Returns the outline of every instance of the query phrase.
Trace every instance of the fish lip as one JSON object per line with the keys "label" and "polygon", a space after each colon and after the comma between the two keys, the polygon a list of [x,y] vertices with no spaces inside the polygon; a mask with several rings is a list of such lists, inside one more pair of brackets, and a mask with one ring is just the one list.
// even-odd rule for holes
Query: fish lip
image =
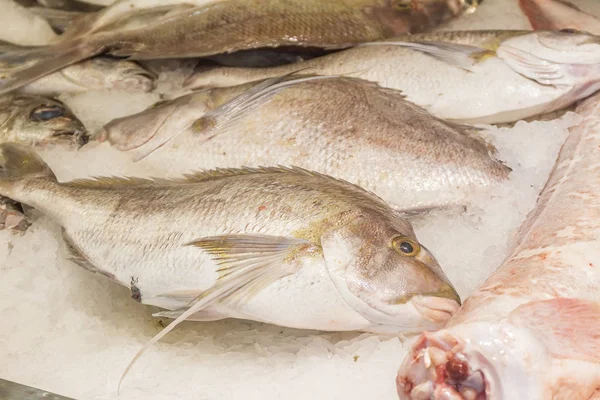
{"label": "fish lip", "polygon": [[411,299],[411,302],[419,314],[420,314],[426,319],[432,322],[439,323],[443,323],[449,320],[456,312],[460,307],[459,303],[452,299],[443,297],[429,296],[416,296]]}

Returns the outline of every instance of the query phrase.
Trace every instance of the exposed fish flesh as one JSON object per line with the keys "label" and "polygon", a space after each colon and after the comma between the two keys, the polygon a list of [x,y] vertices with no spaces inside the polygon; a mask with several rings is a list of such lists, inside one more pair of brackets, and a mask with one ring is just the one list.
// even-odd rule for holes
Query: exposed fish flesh
{"label": "exposed fish flesh", "polygon": [[53,46],[33,49],[28,52],[7,53],[0,58],[21,60],[27,63],[27,68],[18,68],[0,81],[0,94],[13,90],[45,75],[76,62],[104,53],[138,59],[178,58],[201,57],[250,49],[287,46],[332,49],[348,47],[355,44],[385,38],[402,33],[425,30],[469,8],[463,0],[386,1],[376,0],[334,0],[326,2],[318,0],[233,0],[213,2],[202,6],[183,4],[163,6],[132,11],[98,26],[86,18],[82,18],[77,25],[67,32],[68,38]]}
{"label": "exposed fish flesh", "polygon": [[400,399],[466,399],[508,400],[521,399],[536,400],[555,399],[590,400],[600,386],[600,338],[597,327],[600,316],[600,215],[600,155],[600,95],[596,95],[577,108],[584,121],[573,128],[559,156],[555,167],[533,211],[520,229],[516,246],[506,261],[464,304],[445,329],[436,333],[426,333],[419,338],[401,367],[397,379]]}
{"label": "exposed fish flesh", "polygon": [[[440,120],[404,99],[400,92],[379,87],[375,84],[355,78],[290,76],[228,88],[218,88],[190,94],[171,101],[164,101],[138,114],[111,121],[96,138],[101,141],[107,140],[117,149],[131,152],[138,160],[171,141],[165,164],[207,169],[223,167],[274,165],[295,165],[347,180],[374,192],[396,208],[405,211],[467,204],[475,192],[486,190],[507,178],[510,169],[493,157],[493,148],[482,139],[477,129]],[[173,138],[182,133],[180,141]],[[151,157],[161,157],[160,151]]]}
{"label": "exposed fish flesh", "polygon": [[218,68],[196,74],[187,80],[186,86],[190,88],[228,86],[286,74],[298,70],[311,74],[352,76],[376,82],[385,87],[401,90],[410,100],[440,118],[473,123],[497,123],[510,122],[563,108],[595,92],[600,86],[600,38],[586,33],[574,33],[547,31],[466,31],[462,32],[442,32],[408,36],[368,44],[292,65],[264,69]]}
{"label": "exposed fish flesh", "polygon": [[580,10],[572,4],[564,0],[519,0],[520,7],[527,16],[531,24],[534,29],[554,30],[569,29],[575,29],[592,33],[596,35],[600,35],[600,19],[586,13]]}

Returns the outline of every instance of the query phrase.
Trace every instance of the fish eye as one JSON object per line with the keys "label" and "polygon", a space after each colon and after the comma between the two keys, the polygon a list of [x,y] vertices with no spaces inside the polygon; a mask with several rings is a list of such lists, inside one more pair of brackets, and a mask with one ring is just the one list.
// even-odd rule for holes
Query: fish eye
{"label": "fish eye", "polygon": [[408,11],[412,9],[413,7],[413,1],[411,0],[397,0],[392,3],[393,8],[398,11]]}
{"label": "fish eye", "polygon": [[410,257],[414,257],[418,255],[421,251],[421,247],[418,243],[411,239],[407,237],[403,236],[397,236],[392,241],[392,247],[399,253],[404,256]]}
{"label": "fish eye", "polygon": [[63,108],[58,106],[49,106],[44,105],[36,107],[32,112],[30,116],[33,121],[46,121],[62,116],[64,112]]}

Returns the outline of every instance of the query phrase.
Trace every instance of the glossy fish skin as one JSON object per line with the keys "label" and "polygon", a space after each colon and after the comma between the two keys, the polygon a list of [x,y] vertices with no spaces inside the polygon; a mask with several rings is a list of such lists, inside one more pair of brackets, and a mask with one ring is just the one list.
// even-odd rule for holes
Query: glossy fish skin
{"label": "glossy fish skin", "polygon": [[416,331],[440,326],[458,306],[456,293],[432,255],[417,242],[410,223],[402,219],[377,197],[353,185],[304,170],[278,168],[214,171],[195,174],[176,181],[106,178],[58,183],[49,167],[29,148],[14,144],[2,144],[0,148],[1,179],[0,194],[38,209],[63,227],[68,247],[79,264],[132,289],[138,301],[181,313],[199,296],[206,303],[193,319],[245,318],[300,328],[328,330],[382,330],[388,332]]}
{"label": "glossy fish skin", "polygon": [[595,95],[580,105],[577,110],[584,120],[573,128],[562,149],[552,173],[539,198],[538,203],[518,232],[514,249],[501,267],[470,297],[442,331],[425,334],[418,339],[400,368],[397,381],[400,399],[469,399],[510,400],[519,398],[535,400],[554,399],[586,400],[597,398],[600,381],[600,342],[596,324],[600,317],[600,294],[596,289],[600,283],[600,158],[597,150],[600,145],[600,95]]}
{"label": "glossy fish skin", "polygon": [[84,126],[73,114],[67,106],[56,100],[39,96],[23,95],[6,95],[0,97],[0,143],[14,142],[29,145],[41,146],[58,144],[63,145],[70,145],[80,147],[88,142],[89,136]]}
{"label": "glossy fish skin", "polygon": [[[290,73],[297,69],[307,74],[352,76],[376,82],[384,87],[400,90],[412,101],[440,118],[471,123],[498,123],[511,122],[563,108],[593,93],[600,85],[600,47],[598,37],[584,33],[568,33],[548,31],[529,32],[525,31],[459,31],[434,33],[399,37],[385,42],[401,43],[396,45],[372,44],[357,47],[292,65],[265,69],[220,68],[201,72],[187,79],[186,88],[228,86]],[[566,56],[556,60],[557,47]],[[411,45],[420,45],[421,49],[410,48]]]}
{"label": "glossy fish skin", "polygon": [[109,122],[98,139],[108,141],[119,150],[135,152],[139,147],[152,146],[152,141],[182,131],[181,140],[174,141],[168,154],[162,155],[160,150],[149,156],[155,162],[164,156],[164,165],[171,165],[170,174],[179,164],[200,169],[269,165],[296,165],[349,181],[374,192],[398,210],[414,210],[467,204],[475,192],[485,190],[505,180],[511,170],[493,157],[493,148],[485,143],[476,129],[439,120],[404,99],[402,94],[359,79],[334,77],[325,79],[303,81],[303,76],[288,77],[289,84],[259,106],[249,108],[225,130],[217,133],[198,130],[199,120],[207,113],[256,87],[257,83],[203,91],[158,104],[138,114]]}
{"label": "glossy fish skin", "polygon": [[317,0],[235,0],[237,1],[214,2],[201,6],[190,4],[169,5],[143,9],[114,16],[98,26],[93,17],[83,17],[57,45],[33,49],[28,52],[2,55],[0,59],[17,60],[27,68],[17,68],[0,80],[0,94],[9,92],[38,78],[77,62],[105,53],[135,60],[205,57],[244,50],[286,46],[331,49],[345,48],[360,43],[389,37],[401,33],[418,31],[471,8],[464,0],[424,0],[420,2],[401,0],[339,0],[324,2]]}
{"label": "glossy fish skin", "polygon": [[77,93],[92,90],[118,90],[148,92],[154,88],[156,75],[132,61],[116,59],[105,57],[98,57],[71,65],[63,69],[41,78],[19,89],[20,93],[44,95],[56,95],[62,93]]}

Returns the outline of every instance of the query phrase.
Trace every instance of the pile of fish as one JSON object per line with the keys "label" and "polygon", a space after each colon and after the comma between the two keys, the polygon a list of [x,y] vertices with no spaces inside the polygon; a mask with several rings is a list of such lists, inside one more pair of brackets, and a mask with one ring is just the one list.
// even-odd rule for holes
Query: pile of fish
{"label": "pile of fish", "polygon": [[[156,316],[175,319],[133,358],[184,320],[208,321],[235,317],[297,328],[337,331],[358,330],[390,335],[420,334],[397,377],[400,398],[429,399],[589,399],[600,386],[599,340],[588,321],[600,317],[600,304],[593,290],[598,277],[600,200],[598,96],[589,98],[577,109],[586,119],[572,131],[534,211],[521,229],[512,255],[464,305],[433,254],[416,237],[410,219],[434,209],[465,209],[476,195],[484,194],[509,179],[511,172],[474,124],[512,123],[569,108],[600,89],[600,20],[558,0],[520,0],[534,30],[440,31],[446,22],[477,10],[477,0],[233,0],[152,1],[0,0],[0,22],[32,27],[28,32],[0,31],[0,227],[21,234],[32,224],[31,206],[62,226],[64,240],[75,263],[130,289],[133,300],[163,309]],[[61,183],[35,148],[98,146],[101,142],[127,154],[135,161],[156,158],[167,147],[189,171],[184,177],[97,177]],[[118,90],[160,93],[162,100],[142,112],[110,121],[100,130],[89,132],[70,109],[52,96],[91,90]]]}

